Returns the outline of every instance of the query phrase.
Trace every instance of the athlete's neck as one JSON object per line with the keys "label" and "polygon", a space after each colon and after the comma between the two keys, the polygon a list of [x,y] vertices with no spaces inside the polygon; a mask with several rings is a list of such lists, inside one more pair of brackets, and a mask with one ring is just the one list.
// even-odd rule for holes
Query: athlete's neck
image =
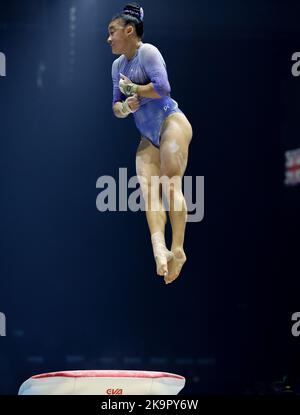
{"label": "athlete's neck", "polygon": [[127,59],[130,60],[135,56],[137,49],[141,46],[142,42],[140,40],[136,40],[133,44],[128,46],[128,48],[125,53],[124,53]]}

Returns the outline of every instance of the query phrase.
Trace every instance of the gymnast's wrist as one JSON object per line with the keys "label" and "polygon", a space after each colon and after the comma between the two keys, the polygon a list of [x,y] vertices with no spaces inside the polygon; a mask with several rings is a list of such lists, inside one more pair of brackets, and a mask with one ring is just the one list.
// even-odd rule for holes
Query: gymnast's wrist
{"label": "gymnast's wrist", "polygon": [[137,93],[139,85],[135,84],[136,83],[131,83],[129,87],[128,94],[126,95],[131,96],[132,96],[136,94],[138,95],[138,91]]}

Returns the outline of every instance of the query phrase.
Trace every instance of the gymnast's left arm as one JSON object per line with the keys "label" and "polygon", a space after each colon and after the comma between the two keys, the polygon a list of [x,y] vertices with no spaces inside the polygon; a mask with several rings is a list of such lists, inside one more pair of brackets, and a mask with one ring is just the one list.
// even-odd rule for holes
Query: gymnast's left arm
{"label": "gymnast's left arm", "polygon": [[120,75],[119,88],[122,93],[127,96],[131,96],[135,94],[137,96],[149,98],[160,98],[160,96],[156,91],[152,82],[149,83],[145,85],[139,85],[132,82],[129,78],[124,75],[120,73]]}
{"label": "gymnast's left arm", "polygon": [[140,96],[148,98],[160,98],[169,95],[171,90],[168,78],[165,61],[159,51],[156,47],[150,44],[147,44],[142,47],[140,54],[141,63],[148,77],[151,82],[145,85],[138,85],[136,93]]}
{"label": "gymnast's left arm", "polygon": [[145,85],[137,85],[137,89],[136,91],[137,95],[142,97],[149,98],[157,99],[162,97],[157,93],[153,83],[151,82]]}
{"label": "gymnast's left arm", "polygon": [[129,95],[136,94],[141,97],[156,99],[169,95],[171,90],[169,82],[165,63],[160,53],[157,48],[150,44],[146,44],[140,52],[140,61],[150,81],[147,85],[141,85],[135,84],[128,78],[122,74],[120,74],[121,80],[120,78],[119,87],[122,93],[128,96]]}

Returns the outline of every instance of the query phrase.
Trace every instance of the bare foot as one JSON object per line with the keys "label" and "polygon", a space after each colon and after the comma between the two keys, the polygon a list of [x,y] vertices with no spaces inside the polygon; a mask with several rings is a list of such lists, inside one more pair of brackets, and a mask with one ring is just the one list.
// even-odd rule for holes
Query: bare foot
{"label": "bare foot", "polygon": [[172,251],[174,255],[169,264],[168,270],[168,274],[164,277],[165,283],[168,284],[174,281],[180,274],[181,270],[183,266],[186,261],[186,256],[183,250],[184,249],[180,247],[176,247]]}
{"label": "bare foot", "polygon": [[174,256],[173,253],[166,248],[164,253],[156,256],[155,257],[157,272],[158,275],[166,277],[168,274],[168,262],[172,260]]}
{"label": "bare foot", "polygon": [[157,232],[156,232],[151,235],[151,239],[154,257],[156,262],[157,273],[158,275],[166,277],[168,273],[168,262],[172,260],[173,256],[173,253],[167,249],[165,242],[165,237],[163,232],[159,231]]}

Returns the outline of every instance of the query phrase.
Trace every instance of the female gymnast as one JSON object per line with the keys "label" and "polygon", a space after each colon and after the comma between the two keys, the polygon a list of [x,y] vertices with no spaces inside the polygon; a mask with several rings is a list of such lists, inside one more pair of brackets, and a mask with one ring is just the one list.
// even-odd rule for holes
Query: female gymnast
{"label": "female gymnast", "polygon": [[[186,256],[183,248],[187,215],[187,207],[182,191],[182,179],[187,165],[189,144],[192,138],[192,127],[183,112],[178,108],[178,104],[170,96],[170,86],[164,60],[158,49],[150,43],[142,43],[144,11],[137,3],[129,3],[124,8],[122,12],[111,19],[108,28],[109,36],[107,40],[112,49],[113,54],[121,55],[112,63],[113,97],[113,111],[116,117],[124,118],[133,113],[135,123],[141,135],[141,140],[138,147],[136,157],[136,169],[146,207],[146,215],[151,237],[152,246],[158,275],[163,276],[166,284],[170,283],[178,277],[186,260]],[[167,177],[168,186],[169,214],[172,230],[172,241],[171,250],[167,249],[165,241],[166,212],[162,199],[161,192],[154,192],[157,187],[154,183],[153,177]],[[179,186],[175,185],[176,181],[171,180],[179,177]]]}

